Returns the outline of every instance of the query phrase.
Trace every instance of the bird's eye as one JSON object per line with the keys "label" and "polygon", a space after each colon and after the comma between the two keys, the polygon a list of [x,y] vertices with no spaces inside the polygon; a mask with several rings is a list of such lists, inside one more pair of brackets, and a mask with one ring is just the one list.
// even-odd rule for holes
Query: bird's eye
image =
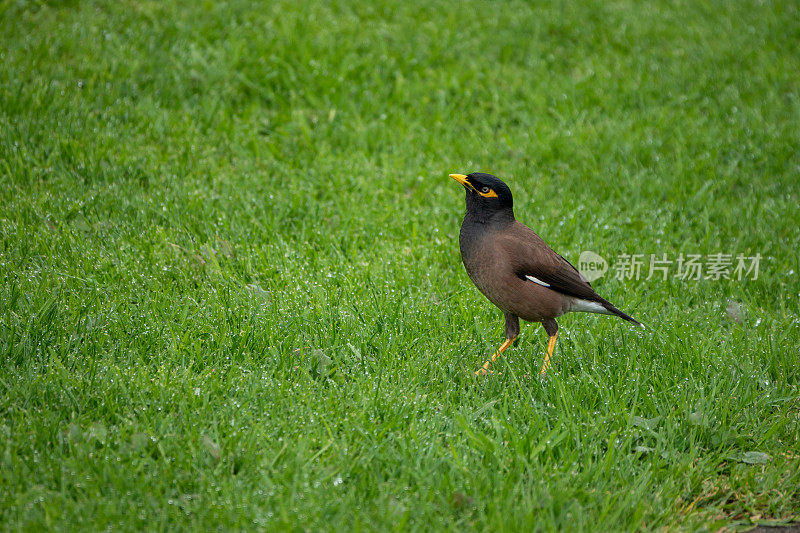
{"label": "bird's eye", "polygon": [[481,192],[485,194],[486,193],[488,193],[491,189],[489,188],[491,187],[485,186],[481,188]]}

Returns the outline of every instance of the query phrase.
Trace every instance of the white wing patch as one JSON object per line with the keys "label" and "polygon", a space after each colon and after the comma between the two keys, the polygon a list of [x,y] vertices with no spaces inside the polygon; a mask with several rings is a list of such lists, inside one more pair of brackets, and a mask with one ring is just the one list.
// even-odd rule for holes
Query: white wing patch
{"label": "white wing patch", "polygon": [[526,275],[525,277],[529,280],[535,283],[545,287],[550,287],[550,284],[547,283],[535,277],[530,275]]}

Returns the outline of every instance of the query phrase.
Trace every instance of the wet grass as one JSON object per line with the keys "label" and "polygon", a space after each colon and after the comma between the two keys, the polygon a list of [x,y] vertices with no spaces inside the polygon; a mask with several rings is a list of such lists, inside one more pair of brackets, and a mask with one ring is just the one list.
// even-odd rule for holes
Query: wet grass
{"label": "wet grass", "polygon": [[[384,529],[611,530],[733,527],[759,521],[786,521],[800,514],[799,310],[800,18],[796,2],[527,4],[364,2],[319,3],[33,2],[0,0],[0,466],[0,521],[5,529]],[[546,341],[540,326],[529,325],[489,379],[473,379],[472,372],[502,340],[502,316],[469,284],[456,249],[464,193],[446,174],[479,170],[503,176],[514,190],[517,215],[571,261],[588,249],[612,261],[622,254],[762,254],[757,280],[617,279],[611,272],[594,283],[599,292],[650,327],[642,333],[606,316],[564,316],[553,368],[545,380],[536,376]]]}

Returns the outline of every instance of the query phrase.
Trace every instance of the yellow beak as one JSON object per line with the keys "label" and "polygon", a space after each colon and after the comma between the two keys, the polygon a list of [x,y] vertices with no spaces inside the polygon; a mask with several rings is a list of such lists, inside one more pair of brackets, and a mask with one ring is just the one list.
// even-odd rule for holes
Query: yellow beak
{"label": "yellow beak", "polygon": [[449,178],[450,177],[465,186],[469,186],[469,182],[467,180],[467,176],[462,174],[449,174]]}

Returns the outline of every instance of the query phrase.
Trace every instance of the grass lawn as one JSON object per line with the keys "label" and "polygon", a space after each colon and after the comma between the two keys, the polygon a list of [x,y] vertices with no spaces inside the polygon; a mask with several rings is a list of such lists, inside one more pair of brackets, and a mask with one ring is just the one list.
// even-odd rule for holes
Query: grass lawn
{"label": "grass lawn", "polygon": [[[0,528],[7,530],[350,530],[690,530],[789,522],[800,517],[800,10],[798,2],[424,2],[72,1],[0,0]],[[457,241],[465,193],[447,174],[489,171],[506,180],[515,194],[515,213],[572,263],[587,249],[609,260],[610,270],[593,284],[597,291],[648,326],[643,332],[611,317],[573,313],[563,318],[552,370],[539,379],[547,335],[532,323],[485,379],[471,374],[503,340],[503,316],[472,286],[461,264]],[[677,274],[679,255],[698,254],[704,269],[718,253],[761,257],[758,271],[737,279],[684,279]],[[642,276],[620,277],[615,267],[629,254],[644,254]],[[647,277],[650,253],[670,260],[668,275]]]}

